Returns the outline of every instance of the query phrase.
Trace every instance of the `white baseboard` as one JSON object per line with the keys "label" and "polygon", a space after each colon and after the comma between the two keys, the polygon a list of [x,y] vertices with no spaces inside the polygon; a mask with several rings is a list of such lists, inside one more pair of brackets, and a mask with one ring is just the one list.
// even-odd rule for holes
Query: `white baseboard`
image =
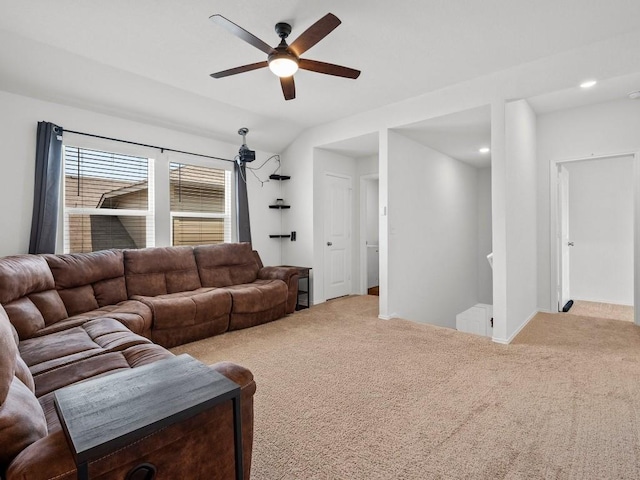
{"label": "white baseboard", "polygon": [[538,309],[532,313],[514,333],[507,339],[500,338],[496,337],[492,337],[493,342],[506,345],[511,343],[511,342],[522,330],[539,312]]}
{"label": "white baseboard", "polygon": [[398,318],[398,314],[394,313],[390,315],[386,315],[380,314],[379,313],[378,318],[382,320],[390,320],[394,318]]}

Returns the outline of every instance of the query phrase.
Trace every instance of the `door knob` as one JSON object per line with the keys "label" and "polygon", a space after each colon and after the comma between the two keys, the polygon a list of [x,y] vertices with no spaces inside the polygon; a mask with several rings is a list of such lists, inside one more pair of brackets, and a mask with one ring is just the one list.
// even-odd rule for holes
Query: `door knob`
{"label": "door knob", "polygon": [[574,246],[574,242],[571,242],[571,241],[566,244],[569,246]]}
{"label": "door knob", "polygon": [[332,242],[327,242],[327,246],[332,246]]}

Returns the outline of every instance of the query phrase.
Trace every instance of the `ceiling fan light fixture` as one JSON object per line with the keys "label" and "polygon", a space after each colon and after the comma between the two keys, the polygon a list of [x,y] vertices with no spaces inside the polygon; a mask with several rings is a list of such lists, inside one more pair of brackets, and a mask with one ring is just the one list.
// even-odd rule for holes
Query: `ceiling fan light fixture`
{"label": "ceiling fan light fixture", "polygon": [[295,74],[299,68],[298,63],[291,55],[285,53],[281,54],[277,53],[270,56],[268,62],[269,68],[276,76],[281,77],[289,77]]}

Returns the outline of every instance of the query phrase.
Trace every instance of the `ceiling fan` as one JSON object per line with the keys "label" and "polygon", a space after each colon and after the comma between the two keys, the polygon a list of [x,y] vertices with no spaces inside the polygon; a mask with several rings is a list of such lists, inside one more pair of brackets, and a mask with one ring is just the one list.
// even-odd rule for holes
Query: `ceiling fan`
{"label": "ceiling fan", "polygon": [[234,68],[211,74],[212,78],[221,78],[262,68],[269,67],[272,72],[279,77],[285,100],[295,99],[295,85],[293,76],[299,68],[319,73],[341,77],[355,79],[360,75],[360,71],[346,67],[328,63],[300,58],[301,55],[315,45],[335,29],[341,22],[335,15],[328,13],[302,33],[291,45],[287,44],[286,39],[292,31],[291,25],[282,22],[275,25],[275,31],[282,40],[278,46],[272,47],[252,34],[221,15],[217,14],[209,17],[214,23],[225,28],[231,33],[262,51],[268,55],[267,60]]}

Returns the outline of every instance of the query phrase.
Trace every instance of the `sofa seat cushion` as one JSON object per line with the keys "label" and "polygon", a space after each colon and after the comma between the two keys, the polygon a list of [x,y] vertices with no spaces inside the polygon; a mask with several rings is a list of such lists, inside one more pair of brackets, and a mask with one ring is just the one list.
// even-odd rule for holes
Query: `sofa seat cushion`
{"label": "sofa seat cushion", "polygon": [[19,346],[21,357],[29,367],[37,386],[38,380],[37,376],[47,371],[94,356],[100,355],[106,352],[119,351],[135,345],[152,343],[147,339],[133,333],[118,321],[110,318],[99,318],[87,322],[80,326],[57,332],[48,335],[36,337],[22,341]]}
{"label": "sofa seat cushion", "polygon": [[37,397],[41,397],[61,388],[81,381],[148,364],[161,359],[173,356],[169,351],[158,345],[146,343],[131,346],[118,351],[107,351],[95,356],[88,357],[75,362],[66,364],[59,367],[34,376]]}
{"label": "sofa seat cushion", "polygon": [[235,285],[226,288],[232,296],[233,304],[230,320],[229,330],[235,330],[250,327],[278,319],[286,315],[288,292],[288,286],[281,280],[257,280],[249,284]]}
{"label": "sofa seat cushion", "polygon": [[153,316],[153,325],[154,329],[174,328],[180,326],[189,326],[201,323],[205,323],[230,313],[231,309],[231,295],[223,289],[207,288],[200,288],[195,290],[162,295],[150,297],[146,296],[136,296],[132,298],[143,303],[151,309]]}
{"label": "sofa seat cushion", "polygon": [[44,328],[38,331],[36,336],[48,335],[57,332],[80,326],[89,321],[98,318],[111,318],[121,323],[134,333],[149,337],[152,323],[152,313],[148,306],[138,301],[132,300],[127,300],[114,305],[109,305],[97,309],[73,316]]}
{"label": "sofa seat cushion", "polygon": [[[75,381],[83,381],[124,370],[149,364],[162,359],[169,358],[173,356],[169,351],[159,346],[152,344],[147,344],[143,345],[139,345],[125,349],[119,352],[112,352],[107,356],[100,359],[100,362],[92,359],[81,365],[89,367],[93,372],[97,372],[95,376],[80,378],[84,375],[78,375],[78,369],[67,369],[66,373],[74,372],[74,379],[81,378]],[[55,390],[45,394],[38,398],[46,419],[47,429],[50,434],[62,429],[60,422],[54,403],[54,398]],[[102,362],[102,368],[95,368]],[[70,385],[76,382],[72,382],[66,385]]]}
{"label": "sofa seat cushion", "polygon": [[231,286],[226,288],[231,294],[233,301],[232,313],[258,313],[272,308],[287,302],[288,292],[288,287],[282,280],[257,280],[251,283]]}
{"label": "sofa seat cushion", "polygon": [[229,317],[232,303],[230,293],[224,289],[206,288],[200,288],[196,290],[149,297],[145,296],[135,296],[134,299],[144,303],[150,308],[153,314],[153,321],[152,340],[167,348],[227,332],[229,325]]}

